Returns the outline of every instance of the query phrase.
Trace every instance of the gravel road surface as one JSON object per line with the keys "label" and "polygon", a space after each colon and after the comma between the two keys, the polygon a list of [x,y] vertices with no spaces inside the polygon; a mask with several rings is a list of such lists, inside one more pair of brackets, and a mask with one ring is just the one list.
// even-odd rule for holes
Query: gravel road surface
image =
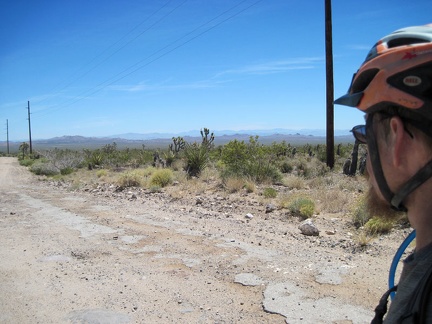
{"label": "gravel road surface", "polygon": [[[357,248],[343,215],[320,215],[314,220],[321,231],[320,236],[310,237],[300,234],[297,220],[287,220],[277,214],[265,214],[263,206],[237,208],[230,213],[219,213],[194,203],[195,199],[172,199],[162,193],[129,193],[122,197],[100,192],[76,191],[55,185],[32,174],[14,158],[0,157],[0,323],[284,323],[369,323],[373,315],[373,309],[386,286],[387,272],[394,252],[408,231],[400,230],[375,241],[365,249]],[[213,200],[212,204],[231,205],[227,197]],[[248,212],[255,214],[252,219],[245,217]]]}

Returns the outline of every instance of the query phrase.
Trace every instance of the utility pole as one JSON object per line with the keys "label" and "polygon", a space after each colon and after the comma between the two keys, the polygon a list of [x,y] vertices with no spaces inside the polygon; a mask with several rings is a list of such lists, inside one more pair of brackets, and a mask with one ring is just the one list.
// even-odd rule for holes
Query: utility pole
{"label": "utility pole", "polygon": [[7,136],[7,153],[9,156],[10,151],[9,153],[9,138],[8,123],[8,119],[6,120]]}
{"label": "utility pole", "polygon": [[332,38],[332,28],[331,5],[331,0],[325,0],[325,36],[326,58],[326,118],[327,116],[326,125],[326,138],[327,160],[327,166],[333,169],[334,165],[334,95],[333,68]]}
{"label": "utility pole", "polygon": [[32,154],[32,146],[31,129],[30,112],[30,103],[28,100],[28,117],[29,133],[29,142],[30,154]]}

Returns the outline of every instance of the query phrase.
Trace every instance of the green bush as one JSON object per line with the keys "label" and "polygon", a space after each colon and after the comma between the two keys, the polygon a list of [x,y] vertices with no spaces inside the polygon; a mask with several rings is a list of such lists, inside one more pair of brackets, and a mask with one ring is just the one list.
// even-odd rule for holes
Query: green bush
{"label": "green bush", "polygon": [[172,183],[173,179],[173,172],[169,169],[158,169],[151,175],[150,179],[150,183],[151,187],[164,187]]}
{"label": "green bush", "polygon": [[19,163],[20,165],[28,167],[34,164],[35,160],[31,159],[23,158],[25,159],[19,159]]}
{"label": "green bush", "polygon": [[283,173],[290,173],[292,172],[294,168],[292,164],[293,163],[290,163],[286,161],[284,161],[280,167],[280,171]]}
{"label": "green bush", "polygon": [[100,169],[102,170],[98,170],[96,173],[96,175],[99,179],[100,178],[104,177],[108,175],[108,171],[104,169]]}
{"label": "green bush", "polygon": [[302,219],[306,219],[312,216],[315,210],[315,203],[310,198],[300,197],[295,199],[287,206],[289,210],[292,215],[301,217]]}
{"label": "green bush", "polygon": [[275,198],[277,196],[278,192],[274,188],[266,187],[268,188],[264,188],[263,192],[263,196],[266,198]]}
{"label": "green bush", "polygon": [[225,145],[222,151],[221,158],[223,168],[221,172],[222,178],[235,177],[250,179],[258,183],[274,183],[281,182],[282,176],[276,165],[272,161],[272,155],[265,152],[269,149],[258,143],[258,136],[254,137],[251,137],[248,144],[234,140]]}
{"label": "green bush", "polygon": [[72,174],[74,171],[74,169],[70,167],[67,167],[62,169],[61,168],[60,173],[61,175],[65,175]]}
{"label": "green bush", "polygon": [[121,175],[118,181],[118,185],[122,187],[140,187],[142,182],[142,176],[137,172],[131,171],[129,171],[122,174]]}
{"label": "green bush", "polygon": [[385,219],[380,217],[374,216],[364,225],[366,231],[371,234],[384,234],[390,232],[390,231],[393,227],[395,223],[393,220]]}

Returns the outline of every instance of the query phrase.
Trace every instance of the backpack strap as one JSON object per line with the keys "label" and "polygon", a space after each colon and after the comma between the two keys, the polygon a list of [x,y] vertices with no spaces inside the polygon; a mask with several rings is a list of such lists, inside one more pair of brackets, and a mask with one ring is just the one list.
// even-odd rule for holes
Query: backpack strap
{"label": "backpack strap", "polygon": [[375,309],[375,315],[371,322],[371,324],[382,324],[384,316],[387,312],[388,300],[391,293],[396,291],[397,289],[397,285],[396,285],[385,292],[381,298],[379,302],[379,303]]}
{"label": "backpack strap", "polygon": [[[428,270],[418,284],[408,307],[409,314],[401,318],[398,323],[405,324],[411,323],[422,324],[426,324],[426,318],[428,311],[428,303],[430,299],[432,291],[432,266],[430,266]],[[381,298],[378,305],[375,309],[375,315],[370,324],[382,324],[384,317],[387,312],[388,304],[388,300],[391,293],[397,291],[398,286],[396,285],[385,292]]]}

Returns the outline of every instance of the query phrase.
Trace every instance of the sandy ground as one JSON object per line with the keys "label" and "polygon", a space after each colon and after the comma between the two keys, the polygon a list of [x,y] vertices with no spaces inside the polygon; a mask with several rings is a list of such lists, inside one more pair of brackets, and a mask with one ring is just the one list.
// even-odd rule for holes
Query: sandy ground
{"label": "sandy ground", "polygon": [[[0,163],[0,323],[325,323],[369,323],[379,298],[386,289],[388,269],[394,253],[409,230],[398,230],[373,242],[365,249],[360,249],[350,233],[351,229],[343,215],[319,215],[314,220],[321,231],[319,237],[308,237],[300,233],[297,220],[288,220],[275,213],[266,214],[264,206],[248,204],[232,207],[228,197],[204,197],[204,203],[195,204],[196,197],[175,200],[162,193],[131,192],[116,196],[111,192],[74,191],[40,180],[18,164],[16,159],[2,157]],[[244,217],[250,212],[255,216],[251,219]]]}

